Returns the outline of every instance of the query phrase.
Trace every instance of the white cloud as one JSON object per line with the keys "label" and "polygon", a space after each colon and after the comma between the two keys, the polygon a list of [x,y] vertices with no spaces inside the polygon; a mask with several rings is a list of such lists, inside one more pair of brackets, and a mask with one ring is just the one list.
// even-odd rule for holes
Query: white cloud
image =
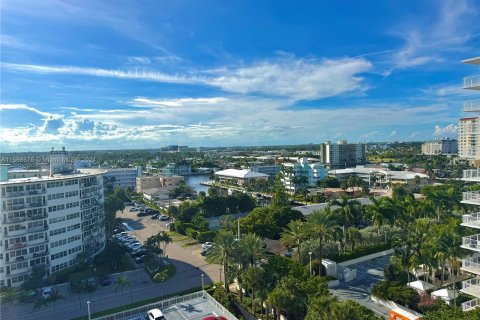
{"label": "white cloud", "polygon": [[392,137],[396,135],[398,133],[396,132],[398,131],[394,130],[390,132],[390,136]]}
{"label": "white cloud", "polygon": [[338,95],[350,92],[361,92],[367,89],[363,78],[358,75],[368,71],[372,68],[372,64],[363,58],[355,58],[325,59],[321,60],[313,59],[297,59],[287,56],[272,60],[255,63],[249,66],[223,68],[201,71],[182,75],[178,74],[172,75],[161,72],[145,70],[117,70],[68,66],[51,66],[5,63],[1,66],[12,71],[46,74],[64,74],[119,78],[181,84],[195,84],[216,87],[228,92],[244,94],[258,93],[271,96],[279,96],[297,100],[314,100]]}
{"label": "white cloud", "polygon": [[151,99],[143,97],[138,97],[129,103],[135,106],[144,107],[180,107],[204,105],[208,105],[217,104],[226,101],[227,99],[223,97],[203,98],[190,98],[168,99]]}
{"label": "white cloud", "polygon": [[437,125],[435,125],[434,131],[433,135],[437,137],[450,137],[457,136],[458,134],[458,128],[457,126],[453,124],[450,124],[442,128],[441,126]]}
{"label": "white cloud", "polygon": [[379,134],[381,132],[377,131],[372,131],[374,132],[370,132],[363,134],[362,134],[359,136],[360,140],[364,140],[369,139]]}
{"label": "white cloud", "polygon": [[23,104],[0,104],[0,111],[15,110],[25,110],[30,111],[47,118],[52,117],[58,117],[58,115],[52,113],[40,111],[40,110],[34,107]]}

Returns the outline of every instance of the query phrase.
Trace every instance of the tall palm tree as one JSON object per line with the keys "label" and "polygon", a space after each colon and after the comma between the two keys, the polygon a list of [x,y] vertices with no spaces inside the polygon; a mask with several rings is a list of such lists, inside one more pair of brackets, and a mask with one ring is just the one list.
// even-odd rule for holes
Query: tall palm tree
{"label": "tall palm tree", "polygon": [[342,225],[343,243],[346,244],[346,231],[350,224],[356,217],[359,210],[360,205],[361,205],[359,201],[350,199],[348,196],[342,196],[340,200],[336,199],[330,202],[330,207],[335,205],[339,207],[336,211],[339,214]]}
{"label": "tall palm tree", "polygon": [[[323,250],[325,243],[335,238],[335,235],[340,231],[340,227],[335,216],[328,210],[314,210],[308,218],[307,225],[307,234],[311,237],[318,239],[318,248],[317,257],[321,264],[323,256]],[[322,269],[320,266],[320,273],[322,273]]]}
{"label": "tall palm tree", "polygon": [[391,215],[391,211],[386,209],[383,198],[378,199],[370,195],[370,202],[371,204],[367,206],[366,213],[371,219],[373,225],[377,227],[377,234],[380,235],[380,227],[386,223],[391,222],[392,218]]}
{"label": "tall palm tree", "polygon": [[228,280],[230,275],[229,272],[229,267],[233,259],[234,255],[236,251],[237,245],[236,239],[232,231],[220,230],[217,234],[214,239],[214,245],[210,254],[207,259],[210,262],[222,264],[224,272],[225,280],[225,288],[229,293],[229,289]]}
{"label": "tall palm tree", "polygon": [[305,228],[305,223],[300,220],[293,220],[288,223],[286,229],[285,227],[280,235],[280,243],[284,246],[290,248],[297,245],[298,251],[298,255],[299,261],[301,258],[301,242],[306,239]]}
{"label": "tall palm tree", "polygon": [[[116,292],[119,288],[120,289],[122,296],[122,301],[123,299],[124,293],[123,291],[126,286],[132,287],[129,281],[128,280],[126,275],[122,275],[118,277],[117,277],[115,281],[116,286],[115,290]],[[125,306],[124,304],[124,308],[125,310]]]}
{"label": "tall palm tree", "polygon": [[264,273],[262,268],[258,267],[250,267],[242,273],[242,278],[243,282],[245,285],[247,290],[251,288],[252,298],[252,312],[255,318],[256,311],[255,308],[255,293],[257,288],[262,287],[262,281],[264,277]]}
{"label": "tall palm tree", "polygon": [[240,256],[244,258],[248,263],[251,267],[255,266],[257,262],[265,256],[266,252],[266,246],[262,238],[261,238],[254,233],[249,233],[244,236],[240,241],[237,247],[239,251]]}

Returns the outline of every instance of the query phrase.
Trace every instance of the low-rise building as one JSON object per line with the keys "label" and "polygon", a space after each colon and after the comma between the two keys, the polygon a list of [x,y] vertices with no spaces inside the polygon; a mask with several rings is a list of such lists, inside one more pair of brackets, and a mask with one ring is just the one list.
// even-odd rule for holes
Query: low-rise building
{"label": "low-rise building", "polygon": [[136,178],[136,182],[137,192],[143,192],[143,190],[157,188],[163,188],[167,189],[171,191],[172,190],[181,184],[184,180],[183,176],[171,175],[154,175],[150,176],[142,176]]}
{"label": "low-rise building", "polygon": [[454,139],[447,138],[445,139],[428,141],[422,144],[422,154],[427,155],[438,155],[440,154],[447,155],[458,154],[458,142]]}
{"label": "low-rise building", "polygon": [[106,188],[109,185],[113,187],[113,189],[117,188],[126,189],[130,189],[136,191],[136,178],[141,176],[141,167],[139,166],[129,168],[101,168],[107,172],[104,175],[104,183]]}
{"label": "low-rise building", "polygon": [[269,175],[265,174],[256,172],[244,169],[240,170],[236,169],[227,169],[225,170],[218,171],[214,173],[215,179],[222,183],[230,184],[235,185],[242,185],[247,182],[258,179],[263,180],[268,180]]}
{"label": "low-rise building", "polygon": [[282,182],[287,192],[294,193],[298,191],[299,189],[307,187],[316,186],[318,182],[327,177],[329,173],[325,164],[317,163],[309,163],[307,158],[301,158],[295,163],[284,163]]}
{"label": "low-rise building", "polygon": [[275,179],[275,177],[280,171],[281,167],[278,165],[256,165],[251,167],[250,166],[250,170],[254,172],[256,172],[266,174],[269,176],[269,179]]}

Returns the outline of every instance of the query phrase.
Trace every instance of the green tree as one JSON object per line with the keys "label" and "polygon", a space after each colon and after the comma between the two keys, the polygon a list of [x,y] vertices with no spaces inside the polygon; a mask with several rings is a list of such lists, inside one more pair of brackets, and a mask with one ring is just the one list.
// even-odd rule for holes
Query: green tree
{"label": "green tree", "polygon": [[262,268],[254,266],[251,266],[242,273],[242,280],[247,290],[250,289],[251,291],[251,296],[252,304],[251,308],[254,318],[256,314],[255,301],[255,293],[257,288],[262,287],[262,283],[264,278],[264,272]]}
{"label": "green tree", "polygon": [[237,249],[239,250],[240,256],[244,258],[248,262],[251,267],[256,266],[257,262],[264,258],[266,253],[266,246],[264,242],[260,237],[253,233],[250,233],[243,236],[238,244]]}
{"label": "green tree", "polygon": [[222,265],[224,270],[225,278],[225,288],[229,293],[229,285],[228,287],[230,277],[229,270],[230,265],[232,262],[236,251],[237,245],[235,238],[232,231],[220,230],[215,237],[214,242],[215,243],[210,254],[207,259],[209,262],[218,263]]}
{"label": "green tree", "polygon": [[298,250],[298,255],[299,261],[301,258],[301,245],[302,241],[306,239],[305,225],[303,221],[299,220],[293,220],[288,223],[287,227],[283,229],[283,231],[280,236],[280,243],[284,246],[290,248],[297,246]]}

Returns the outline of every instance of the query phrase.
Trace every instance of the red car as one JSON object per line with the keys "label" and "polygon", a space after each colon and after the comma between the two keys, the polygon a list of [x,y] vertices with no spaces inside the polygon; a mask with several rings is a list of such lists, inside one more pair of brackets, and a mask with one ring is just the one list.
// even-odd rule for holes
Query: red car
{"label": "red car", "polygon": [[212,316],[214,315],[203,318],[203,320],[228,320],[225,317],[221,316]]}

